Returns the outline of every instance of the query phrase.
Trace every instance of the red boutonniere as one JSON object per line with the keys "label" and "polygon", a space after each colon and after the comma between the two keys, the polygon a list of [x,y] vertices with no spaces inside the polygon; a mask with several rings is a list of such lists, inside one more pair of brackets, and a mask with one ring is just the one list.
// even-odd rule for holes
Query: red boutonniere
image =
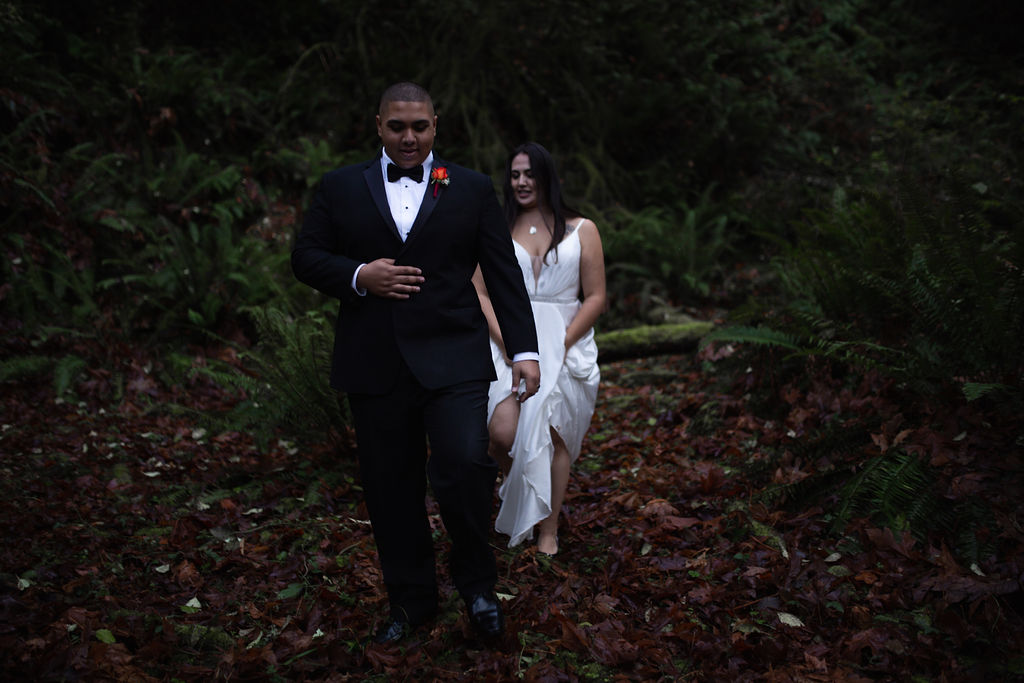
{"label": "red boutonniere", "polygon": [[438,167],[435,167],[431,170],[430,181],[434,188],[433,196],[436,198],[439,191],[440,185],[449,185],[450,181],[446,167],[442,166]]}

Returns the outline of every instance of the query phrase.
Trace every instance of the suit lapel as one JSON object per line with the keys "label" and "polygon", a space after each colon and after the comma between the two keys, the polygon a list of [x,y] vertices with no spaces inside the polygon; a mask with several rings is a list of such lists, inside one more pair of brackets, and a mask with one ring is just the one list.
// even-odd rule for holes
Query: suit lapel
{"label": "suit lapel", "polygon": [[[441,198],[446,190],[445,186],[438,186],[438,190],[435,197],[435,187],[429,180],[429,172],[428,175],[428,181],[426,190],[417,215],[406,239],[406,246],[422,232],[422,226],[427,222],[437,203]],[[445,163],[435,155],[433,160],[431,169],[445,166]]]}
{"label": "suit lapel", "polygon": [[401,239],[400,235],[391,212],[387,199],[380,162],[381,157],[379,155],[376,159],[368,165],[363,174],[375,203],[382,217],[396,238]]}

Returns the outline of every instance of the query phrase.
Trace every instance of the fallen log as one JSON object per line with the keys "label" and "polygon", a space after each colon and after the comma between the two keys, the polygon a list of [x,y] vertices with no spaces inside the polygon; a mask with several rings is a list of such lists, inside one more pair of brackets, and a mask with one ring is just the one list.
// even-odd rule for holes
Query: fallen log
{"label": "fallen log", "polygon": [[689,322],[660,325],[650,325],[598,333],[596,337],[599,354],[599,363],[664,354],[689,352],[695,349],[702,338],[714,328],[713,322],[693,321]]}

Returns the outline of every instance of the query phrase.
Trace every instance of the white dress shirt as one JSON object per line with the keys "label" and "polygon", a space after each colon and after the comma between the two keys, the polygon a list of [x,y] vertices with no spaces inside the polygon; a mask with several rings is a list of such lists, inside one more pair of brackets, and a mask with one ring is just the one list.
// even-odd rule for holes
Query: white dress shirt
{"label": "white dress shirt", "polygon": [[[387,152],[382,150],[380,166],[389,207],[401,239],[405,241],[419,211],[426,189],[433,158],[432,150],[423,162],[423,175],[421,181],[417,183],[408,177],[403,177],[395,182],[389,182],[387,175],[387,165],[394,162],[388,157]],[[366,264],[362,264],[355,270],[351,283],[352,288],[361,296],[366,296],[366,290],[357,287],[357,278],[360,271]]]}
{"label": "white dress shirt", "polygon": [[428,183],[430,170],[432,166],[433,152],[429,153],[423,163],[423,174],[420,182],[416,182],[408,177],[403,177],[395,182],[389,182],[387,176],[387,165],[393,162],[384,151],[381,158],[381,172],[384,178],[388,204],[402,240],[405,241],[419,211]]}

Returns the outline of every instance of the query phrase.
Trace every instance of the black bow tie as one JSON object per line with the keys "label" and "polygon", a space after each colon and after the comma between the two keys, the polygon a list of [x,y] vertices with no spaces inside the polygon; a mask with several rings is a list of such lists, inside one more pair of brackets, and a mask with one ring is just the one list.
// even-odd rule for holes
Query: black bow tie
{"label": "black bow tie", "polygon": [[418,183],[422,181],[423,175],[423,165],[417,165],[407,169],[398,166],[390,162],[387,167],[387,174],[389,182],[396,182],[403,177],[408,177]]}

